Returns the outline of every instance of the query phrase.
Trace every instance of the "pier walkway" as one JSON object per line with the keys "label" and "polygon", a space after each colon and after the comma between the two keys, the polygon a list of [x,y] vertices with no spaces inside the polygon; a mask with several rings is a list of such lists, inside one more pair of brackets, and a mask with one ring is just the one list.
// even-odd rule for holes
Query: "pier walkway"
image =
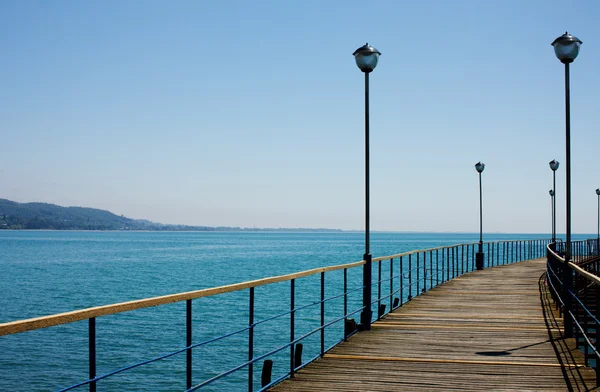
{"label": "pier walkway", "polygon": [[583,366],[584,358],[573,339],[562,339],[562,320],[549,296],[549,292],[543,276],[547,259],[536,259],[513,264],[499,266],[469,273],[446,282],[417,297],[373,324],[371,330],[356,334],[295,374],[294,378],[284,381],[269,390],[278,392],[283,391],[483,391],[580,391],[595,390],[595,371]]}

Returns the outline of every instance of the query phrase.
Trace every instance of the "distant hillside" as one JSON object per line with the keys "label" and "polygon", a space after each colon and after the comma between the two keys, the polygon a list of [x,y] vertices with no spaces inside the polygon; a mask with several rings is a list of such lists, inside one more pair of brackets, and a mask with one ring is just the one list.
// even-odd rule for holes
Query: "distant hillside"
{"label": "distant hillside", "polygon": [[66,207],[45,203],[20,203],[0,198],[0,229],[9,229],[16,230],[23,229],[68,230],[141,230],[164,231],[250,231],[267,230],[290,231],[342,231],[334,229],[247,229],[236,227],[220,227],[173,225],[157,223],[142,219],[138,220],[116,215],[108,211],[99,209],[80,207]]}
{"label": "distant hillside", "polygon": [[176,225],[165,225],[144,220],[136,220],[116,215],[108,211],[99,209],[79,207],[65,207],[44,203],[19,203],[4,199],[0,199],[0,229],[38,229],[61,230],[212,230],[208,227],[196,227]]}

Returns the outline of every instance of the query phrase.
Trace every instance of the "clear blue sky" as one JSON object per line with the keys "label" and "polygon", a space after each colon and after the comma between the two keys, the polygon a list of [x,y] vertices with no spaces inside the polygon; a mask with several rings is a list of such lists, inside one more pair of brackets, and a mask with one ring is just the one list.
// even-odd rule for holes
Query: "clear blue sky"
{"label": "clear blue sky", "polygon": [[100,208],[130,217],[169,223],[220,226],[364,228],[364,78],[350,54],[367,41],[383,53],[371,79],[371,224],[372,230],[478,231],[478,183],[474,163],[483,161],[484,232],[549,232],[551,173],[547,163],[554,158],[562,163],[557,175],[558,232],[564,232],[565,184],[564,66],[556,59],[550,43],[567,30],[584,41],[578,59],[571,65],[573,232],[596,233],[598,173],[600,62],[600,1],[585,1],[313,1],[6,1],[0,2],[0,129],[1,135],[0,198]]}

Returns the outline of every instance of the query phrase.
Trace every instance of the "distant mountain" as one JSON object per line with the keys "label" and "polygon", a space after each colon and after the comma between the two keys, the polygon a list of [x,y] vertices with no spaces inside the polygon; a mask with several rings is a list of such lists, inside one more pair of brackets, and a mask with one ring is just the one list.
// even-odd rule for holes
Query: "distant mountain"
{"label": "distant mountain", "polygon": [[52,204],[35,202],[31,203],[20,203],[0,198],[0,229],[14,229],[79,230],[140,230],[163,231],[254,231],[258,230],[299,231],[342,231],[327,229],[245,229],[237,227],[220,227],[173,225],[158,223],[143,219],[137,220],[117,215],[105,210],[82,207],[64,207]]}
{"label": "distant mountain", "polygon": [[114,214],[108,211],[98,209],[79,207],[63,207],[52,204],[42,203],[19,203],[0,198],[0,228],[9,229],[42,229],[65,230],[137,230],[150,229],[152,222],[135,220]]}

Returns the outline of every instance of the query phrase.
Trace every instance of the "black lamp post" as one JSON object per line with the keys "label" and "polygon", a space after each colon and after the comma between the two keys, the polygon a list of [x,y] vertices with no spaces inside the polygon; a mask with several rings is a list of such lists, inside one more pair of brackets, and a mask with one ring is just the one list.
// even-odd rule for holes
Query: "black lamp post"
{"label": "black lamp post", "polygon": [[365,251],[364,258],[365,262],[363,272],[363,309],[360,322],[362,330],[370,330],[371,326],[371,302],[372,268],[372,256],[370,253],[370,221],[369,202],[370,204],[369,189],[370,184],[369,175],[369,73],[373,71],[377,65],[378,59],[381,54],[378,50],[367,44],[359,48],[353,53],[356,63],[359,68],[365,75]]}
{"label": "black lamp post", "polygon": [[482,236],[482,189],[481,174],[484,170],[485,166],[482,162],[478,162],[475,167],[479,175],[479,182],[480,220],[480,234],[478,250],[476,254],[476,270],[482,270],[484,265],[484,258]]}
{"label": "black lamp post", "polygon": [[552,227],[552,239],[553,247],[554,251],[556,249],[555,244],[555,209],[554,202],[555,192],[552,188],[551,190],[550,188],[549,193],[551,197],[551,207]]}
{"label": "black lamp post", "polygon": [[563,279],[563,299],[565,308],[564,327],[564,334],[565,338],[569,338],[573,337],[573,322],[569,314],[572,309],[572,300],[570,292],[572,287],[572,270],[566,265],[571,259],[571,192],[570,161],[570,95],[569,64],[573,62],[578,54],[582,41],[566,32],[563,35],[555,39],[551,44],[554,48],[556,57],[565,65],[565,108],[566,142],[566,238],[565,261]]}
{"label": "black lamp post", "polygon": [[559,167],[559,162],[555,160],[549,161],[549,165],[553,173],[553,187],[551,192],[552,200],[552,242],[555,243],[556,241],[556,219],[555,215],[556,209],[555,196],[556,188],[555,177],[556,171]]}
{"label": "black lamp post", "polygon": [[598,238],[596,241],[596,253],[600,253],[600,188],[596,188],[596,195],[598,195]]}

